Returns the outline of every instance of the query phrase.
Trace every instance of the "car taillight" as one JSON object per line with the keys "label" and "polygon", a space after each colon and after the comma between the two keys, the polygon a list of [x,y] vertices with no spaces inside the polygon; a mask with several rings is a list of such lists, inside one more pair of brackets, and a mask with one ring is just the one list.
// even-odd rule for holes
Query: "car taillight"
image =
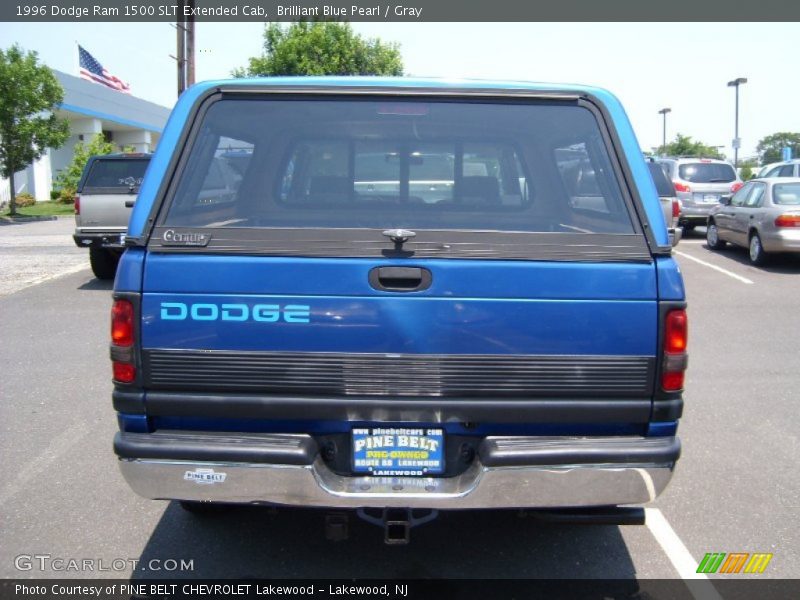
{"label": "car taillight", "polygon": [[135,380],[136,374],[136,369],[133,364],[117,361],[113,361],[112,365],[113,373],[113,379],[123,383],[131,383]]}
{"label": "car taillight", "polygon": [[661,386],[663,390],[669,392],[682,390],[684,384],[684,376],[688,363],[687,347],[688,341],[688,319],[685,309],[676,309],[668,312],[665,319]]}
{"label": "car taillight", "polygon": [[76,215],[80,215],[80,197],[79,195],[75,195],[74,200],[74,210]]}
{"label": "car taillight", "polygon": [[134,325],[135,313],[133,304],[130,300],[122,299],[116,299],[113,304],[111,314],[111,349],[113,378],[116,382],[125,383],[133,383],[136,378],[136,369],[134,358],[133,346],[135,339],[135,329]]}
{"label": "car taillight", "polygon": [[672,217],[677,219],[680,215],[681,207],[680,201],[677,199],[673,199],[672,202]]}
{"label": "car taillight", "polygon": [[741,182],[735,182],[731,187],[731,193],[735,193],[736,192],[743,187],[744,184]]}
{"label": "car taillight", "polygon": [[132,345],[134,340],[133,326],[134,316],[133,304],[127,300],[116,300],[113,305],[112,310],[112,324],[111,331],[112,345],[127,347]]}
{"label": "car taillight", "polygon": [[776,218],[774,223],[776,227],[800,227],[800,213],[788,213],[780,215]]}
{"label": "car taillight", "polygon": [[681,192],[691,192],[691,188],[689,185],[679,182],[675,181],[674,184],[676,191]]}

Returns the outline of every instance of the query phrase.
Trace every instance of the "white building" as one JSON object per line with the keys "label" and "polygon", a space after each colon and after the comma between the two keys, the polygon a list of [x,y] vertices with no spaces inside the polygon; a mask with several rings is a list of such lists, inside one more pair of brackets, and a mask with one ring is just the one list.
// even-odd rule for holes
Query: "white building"
{"label": "white building", "polygon": [[[53,180],[59,172],[71,162],[75,145],[82,141],[89,141],[96,133],[101,133],[120,150],[131,147],[137,152],[152,152],[158,141],[171,109],[59,71],[53,71],[64,89],[64,100],[55,114],[69,122],[71,136],[60,149],[49,149],[38,161],[15,175],[16,193],[28,192],[38,200],[49,200]],[[8,180],[0,179],[0,206],[8,201],[10,192]]]}

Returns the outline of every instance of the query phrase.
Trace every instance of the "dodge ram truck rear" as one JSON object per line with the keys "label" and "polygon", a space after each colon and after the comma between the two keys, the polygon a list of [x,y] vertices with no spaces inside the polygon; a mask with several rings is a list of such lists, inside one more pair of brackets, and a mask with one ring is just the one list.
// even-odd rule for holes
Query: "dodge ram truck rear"
{"label": "dodge ram truck rear", "polygon": [[667,486],[681,451],[677,432],[686,364],[687,325],[682,277],[673,258],[659,199],[630,125],[618,101],[605,90],[578,86],[367,78],[274,78],[201,83],[182,95],[166,127],[134,208],[114,291],[111,356],[120,431],[113,442],[125,479],[143,497],[195,503],[245,503],[351,509],[385,524],[414,524],[414,510],[514,508],[582,510],[587,515],[651,501]]}

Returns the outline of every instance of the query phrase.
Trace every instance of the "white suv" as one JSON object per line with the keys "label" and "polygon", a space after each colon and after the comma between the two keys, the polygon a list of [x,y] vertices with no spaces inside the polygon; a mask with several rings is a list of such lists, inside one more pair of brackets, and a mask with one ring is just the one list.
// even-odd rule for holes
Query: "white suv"
{"label": "white suv", "polygon": [[721,197],[735,193],[743,184],[732,164],[726,161],[716,159],[692,157],[662,158],[657,159],[675,187],[677,197],[681,202],[681,212],[678,224],[686,231],[690,231],[697,225],[705,225],[712,208],[718,204]]}

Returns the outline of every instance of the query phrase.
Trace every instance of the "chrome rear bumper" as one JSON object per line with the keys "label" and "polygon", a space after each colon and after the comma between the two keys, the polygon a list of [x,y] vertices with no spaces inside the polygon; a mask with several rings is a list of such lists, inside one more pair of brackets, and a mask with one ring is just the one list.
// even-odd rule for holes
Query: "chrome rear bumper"
{"label": "chrome rear bumper", "polygon": [[[585,456],[577,461],[572,448],[558,444],[558,453],[568,452],[570,462],[579,464],[535,465],[518,464],[522,457],[513,449],[482,462],[478,456],[468,469],[458,476],[445,478],[345,476],[333,473],[318,455],[310,464],[284,464],[160,459],[156,458],[120,458],[120,466],[125,479],[136,493],[147,498],[337,508],[399,507],[403,508],[457,509],[575,507],[638,504],[652,501],[664,490],[671,478],[675,462],[591,463],[592,452],[584,439],[575,442]],[[637,444],[649,443],[637,438],[630,440],[632,458],[636,454]],[[508,460],[513,464],[497,465],[497,460]]]}

